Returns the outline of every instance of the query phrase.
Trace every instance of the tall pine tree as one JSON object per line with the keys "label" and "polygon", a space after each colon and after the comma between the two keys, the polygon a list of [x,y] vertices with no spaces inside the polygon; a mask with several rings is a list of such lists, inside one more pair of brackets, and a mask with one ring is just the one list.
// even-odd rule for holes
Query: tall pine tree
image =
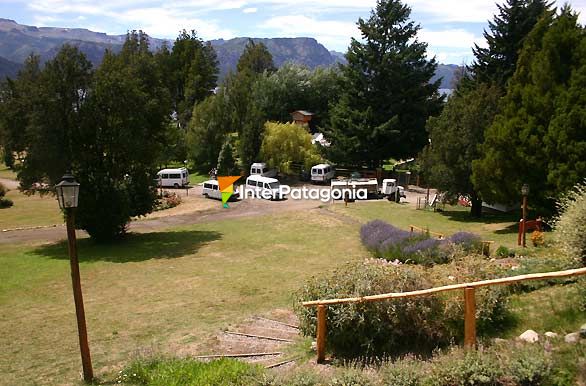
{"label": "tall pine tree", "polygon": [[364,42],[353,39],[346,55],[348,62],[343,68],[345,79],[342,96],[331,112],[331,126],[324,130],[332,144],[329,150],[329,157],[334,161],[359,165],[364,164],[374,167],[381,166],[388,158],[403,158],[417,154],[427,142],[425,123],[428,117],[439,113],[441,101],[438,91],[439,82],[429,83],[437,66],[435,59],[426,59],[427,44],[416,39],[420,26],[409,20],[411,9],[397,0],[379,0],[368,20],[359,19],[358,24]]}
{"label": "tall pine tree", "polygon": [[473,49],[475,60],[471,67],[475,80],[482,83],[495,84],[504,90],[507,82],[514,74],[520,51],[526,38],[540,18],[551,12],[551,3],[544,0],[507,0],[504,5],[497,5],[499,12],[489,24],[489,31],[484,31],[487,47],[479,47],[476,43]]}
{"label": "tall pine tree", "polygon": [[486,132],[481,159],[473,162],[473,181],[485,200],[491,202],[513,203],[518,201],[522,184],[527,183],[531,186],[532,203],[546,213],[553,210],[555,201],[560,195],[586,176],[586,119],[586,101],[582,95],[586,80],[586,31],[577,23],[577,15],[568,7],[563,7],[560,16],[543,18],[527,38],[519,59],[516,70],[502,104],[502,111]]}

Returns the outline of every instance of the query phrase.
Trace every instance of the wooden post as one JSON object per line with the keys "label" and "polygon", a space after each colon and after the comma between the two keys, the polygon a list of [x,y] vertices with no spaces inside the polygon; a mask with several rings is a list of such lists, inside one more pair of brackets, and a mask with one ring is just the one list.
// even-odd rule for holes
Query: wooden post
{"label": "wooden post", "polygon": [[317,335],[316,339],[317,349],[317,363],[323,363],[325,360],[325,350],[327,329],[326,320],[326,306],[322,305],[318,305],[317,310]]}
{"label": "wooden post", "polygon": [[522,241],[522,245],[525,249],[526,245],[526,233],[527,205],[527,197],[525,194],[523,197],[523,228]]}
{"label": "wooden post", "polygon": [[465,290],[465,316],[464,320],[465,324],[465,331],[464,344],[466,348],[474,348],[476,344],[476,315],[475,292],[475,287],[466,287]]}
{"label": "wooden post", "polygon": [[93,379],[93,372],[89,347],[88,340],[81,284],[77,250],[75,228],[74,213],[73,209],[67,209],[66,220],[71,271],[72,283],[78,328],[79,341],[84,379],[84,381],[90,383]]}

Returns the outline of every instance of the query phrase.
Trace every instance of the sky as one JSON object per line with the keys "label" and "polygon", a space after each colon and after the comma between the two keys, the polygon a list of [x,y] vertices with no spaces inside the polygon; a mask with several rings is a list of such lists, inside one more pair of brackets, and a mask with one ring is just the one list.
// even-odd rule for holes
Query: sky
{"label": "sky", "polygon": [[[153,37],[174,39],[181,29],[195,30],[200,37],[206,40],[222,38],[245,37],[312,37],[331,50],[345,52],[352,37],[359,39],[360,34],[355,22],[360,18],[368,18],[377,0],[138,0],[0,0],[0,17],[12,19],[21,24],[38,26],[84,28],[110,34],[125,34],[128,30],[141,29]],[[460,64],[469,63],[473,60],[471,48],[475,43],[484,46],[483,31],[497,10],[494,0],[403,0],[412,10],[411,18],[421,25],[419,40],[428,42],[428,56],[435,56],[440,63]],[[569,0],[570,5],[580,13],[580,23],[586,24],[586,0]],[[556,5],[561,6],[565,1],[556,0]]]}

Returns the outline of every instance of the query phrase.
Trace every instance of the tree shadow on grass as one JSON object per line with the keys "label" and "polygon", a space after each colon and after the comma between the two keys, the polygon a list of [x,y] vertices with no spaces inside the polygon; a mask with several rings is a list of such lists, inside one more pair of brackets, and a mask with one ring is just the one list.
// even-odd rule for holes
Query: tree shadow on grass
{"label": "tree shadow on grass", "polygon": [[472,217],[468,211],[455,210],[453,211],[444,211],[440,213],[451,221],[470,223],[474,222],[475,223],[491,224],[513,222],[517,222],[519,219],[519,215],[512,213],[483,213],[481,218]]}
{"label": "tree shadow on grass", "polygon": [[[178,231],[174,232],[132,233],[120,240],[108,243],[97,243],[89,239],[78,240],[78,253],[80,262],[87,262],[104,261],[116,263],[138,262],[153,259],[168,259],[180,257],[196,253],[200,248],[210,242],[221,239],[222,234],[214,231]],[[67,241],[56,243],[39,247],[33,250],[32,254],[48,257],[54,259],[69,260]]]}

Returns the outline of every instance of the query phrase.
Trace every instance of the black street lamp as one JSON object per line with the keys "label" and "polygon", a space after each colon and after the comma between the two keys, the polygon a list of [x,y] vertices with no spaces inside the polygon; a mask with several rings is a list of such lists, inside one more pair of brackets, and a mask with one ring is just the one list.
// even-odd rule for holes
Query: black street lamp
{"label": "black street lamp", "polygon": [[81,286],[79,267],[77,252],[76,237],[74,222],[75,209],[78,205],[79,191],[80,185],[71,174],[67,174],[62,177],[62,181],[56,185],[57,198],[61,209],[65,212],[67,229],[68,243],[73,291],[77,320],[79,340],[84,378],[84,381],[89,382],[93,381],[93,372],[87,335],[87,331]]}
{"label": "black street lamp", "polygon": [[523,197],[522,210],[523,226],[522,241],[522,245],[525,249],[526,245],[526,232],[527,210],[527,197],[529,193],[530,189],[528,184],[523,184],[521,191]]}

